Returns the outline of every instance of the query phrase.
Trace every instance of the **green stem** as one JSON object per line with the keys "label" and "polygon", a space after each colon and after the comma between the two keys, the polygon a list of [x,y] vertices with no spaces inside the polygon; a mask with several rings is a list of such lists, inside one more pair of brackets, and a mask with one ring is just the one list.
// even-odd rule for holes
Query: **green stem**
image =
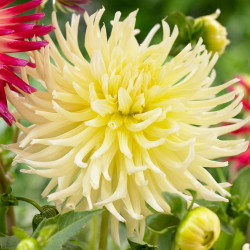
{"label": "green stem", "polygon": [[246,235],[246,242],[250,242],[250,222],[248,222],[248,225]]}
{"label": "green stem", "polygon": [[107,250],[108,231],[109,214],[108,210],[106,209],[105,209],[102,214],[101,227],[100,233],[99,250]]}
{"label": "green stem", "polygon": [[97,243],[96,238],[97,240],[98,224],[98,216],[94,216],[92,220],[92,236],[90,249],[92,250],[96,250],[97,248]]}
{"label": "green stem", "polygon": [[3,193],[5,193],[7,189],[7,188],[9,185],[10,184],[8,180],[5,175],[4,167],[1,163],[0,166],[0,177],[1,189]]}
{"label": "green stem", "polygon": [[16,197],[17,200],[25,201],[25,202],[29,203],[35,207],[42,213],[43,213],[43,209],[39,204],[32,200],[24,197]]}
{"label": "green stem", "polygon": [[15,125],[14,133],[12,139],[12,143],[16,143],[18,139],[19,132],[19,128],[16,126]]}
{"label": "green stem", "polygon": [[157,233],[153,232],[151,232],[148,242],[150,243],[148,244],[155,245],[157,244],[158,237]]}
{"label": "green stem", "polygon": [[3,206],[5,207],[0,207],[0,222],[1,220],[0,227],[0,232],[4,234],[7,234],[7,223],[6,219],[8,208],[7,206]]}
{"label": "green stem", "polygon": [[10,235],[14,234],[12,232],[12,227],[16,225],[16,221],[15,217],[14,208],[13,206],[9,206],[9,208],[7,214],[7,223],[9,235]]}
{"label": "green stem", "polygon": [[221,182],[226,182],[227,181],[225,177],[221,168],[216,168],[217,175],[218,175],[220,183]]}
{"label": "green stem", "polygon": [[[41,4],[37,7],[36,8],[35,12],[36,14],[41,12],[42,9]],[[35,23],[37,24],[35,25],[39,25],[40,21],[40,19],[39,19],[38,20],[37,19]]]}

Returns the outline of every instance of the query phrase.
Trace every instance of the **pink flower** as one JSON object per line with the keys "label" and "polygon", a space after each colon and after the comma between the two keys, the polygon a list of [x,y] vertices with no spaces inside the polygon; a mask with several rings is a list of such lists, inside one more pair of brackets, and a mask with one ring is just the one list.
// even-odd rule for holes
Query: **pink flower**
{"label": "pink flower", "polygon": [[248,149],[246,151],[239,155],[230,157],[226,160],[230,161],[232,163],[231,167],[231,171],[234,172],[238,171],[240,169],[245,167],[250,166],[250,145],[249,143]]}
{"label": "pink flower", "polygon": [[26,3],[11,7],[5,8],[15,0],[1,0],[0,3],[0,116],[6,121],[8,125],[11,125],[15,120],[9,111],[7,105],[7,101],[5,91],[5,87],[8,85],[10,89],[18,93],[24,92],[29,93],[36,91],[36,89],[30,86],[17,76],[15,73],[20,73],[20,67],[30,66],[31,67],[35,67],[35,65],[24,59],[19,59],[9,55],[10,53],[21,52],[25,52],[39,49],[47,45],[48,41],[33,41],[23,40],[37,36],[42,36],[48,34],[53,28],[52,24],[47,26],[36,25],[33,21],[41,19],[44,17],[44,13],[40,13],[18,16],[18,15],[35,8],[41,4],[42,0],[33,0]]}
{"label": "pink flower", "polygon": [[[242,100],[243,107],[243,111],[246,115],[250,116],[250,77],[248,76],[237,76],[238,79],[239,77],[239,82],[234,86],[230,86],[229,90],[232,91],[236,88],[241,88],[244,92],[244,97]],[[231,162],[232,166],[230,171],[234,172],[242,168],[250,165],[250,145],[247,150],[241,154],[227,158],[227,160]],[[246,125],[235,131],[231,132],[231,133],[240,137],[249,137],[250,135],[250,125],[246,123]]]}

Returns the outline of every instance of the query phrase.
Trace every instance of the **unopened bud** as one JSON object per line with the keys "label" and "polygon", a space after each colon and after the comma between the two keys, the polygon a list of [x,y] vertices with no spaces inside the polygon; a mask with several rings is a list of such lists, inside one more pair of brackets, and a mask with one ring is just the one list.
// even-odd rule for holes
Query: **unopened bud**
{"label": "unopened bud", "polygon": [[178,247],[182,250],[205,250],[210,249],[218,238],[220,233],[220,223],[219,219],[216,214],[207,208],[203,207],[197,207],[186,214],[177,229],[176,238],[176,243]]}
{"label": "unopened bud", "polygon": [[195,19],[196,24],[197,23],[203,21],[204,23],[204,28],[203,32],[202,37],[206,46],[207,50],[213,52],[213,53],[217,52],[220,56],[224,51],[226,47],[229,43],[230,42],[227,38],[227,32],[226,28],[219,23],[216,19],[220,14],[220,10],[218,9],[217,8],[216,12],[210,15],[200,17]]}

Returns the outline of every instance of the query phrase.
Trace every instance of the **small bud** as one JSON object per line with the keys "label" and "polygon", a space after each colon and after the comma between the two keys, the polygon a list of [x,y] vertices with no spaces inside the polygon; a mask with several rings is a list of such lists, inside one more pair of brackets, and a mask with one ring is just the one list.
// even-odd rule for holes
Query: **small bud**
{"label": "small bud", "polygon": [[50,218],[55,216],[59,213],[58,212],[55,206],[46,205],[42,207],[43,211],[42,214],[44,218]]}
{"label": "small bud", "polygon": [[213,53],[217,52],[220,56],[224,51],[226,47],[229,43],[230,42],[227,38],[227,32],[226,28],[219,23],[216,19],[219,15],[221,10],[217,9],[216,12],[210,15],[200,17],[195,19],[195,23],[198,23],[202,21],[204,22],[204,28],[202,36],[204,43],[205,44],[208,51],[212,51]]}
{"label": "small bud", "polygon": [[183,250],[206,250],[211,248],[214,243],[218,238],[220,233],[220,222],[216,214],[207,208],[203,207],[197,207],[186,214],[177,229],[176,238],[176,243],[179,248]]}
{"label": "small bud", "polygon": [[44,218],[41,214],[37,214],[33,217],[32,224],[33,231],[35,231],[35,230]]}
{"label": "small bud", "polygon": [[16,250],[38,250],[42,249],[37,240],[33,238],[29,238],[22,240],[17,246]]}

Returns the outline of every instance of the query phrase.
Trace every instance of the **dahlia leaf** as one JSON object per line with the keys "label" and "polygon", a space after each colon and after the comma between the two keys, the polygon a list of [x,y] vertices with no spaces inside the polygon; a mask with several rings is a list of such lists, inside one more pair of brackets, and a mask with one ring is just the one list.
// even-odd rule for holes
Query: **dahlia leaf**
{"label": "dahlia leaf", "polygon": [[158,237],[158,245],[159,249],[170,250],[174,250],[176,249],[175,244],[175,239],[174,241],[175,236],[175,232],[177,232],[173,229],[170,230],[163,234],[160,234]]}
{"label": "dahlia leaf", "polygon": [[230,190],[232,196],[239,195],[238,207],[238,211],[242,211],[243,210],[247,207],[250,202],[249,182],[250,178],[250,167],[247,167],[240,171],[236,179],[233,181],[232,186]]}
{"label": "dahlia leaf", "polygon": [[146,218],[146,222],[149,229],[154,232],[162,234],[174,227],[179,223],[179,219],[176,216],[167,214],[155,214],[151,215]]}
{"label": "dahlia leaf", "polygon": [[154,250],[158,249],[157,247],[149,244],[134,237],[130,237],[129,239],[128,237],[128,241],[130,246],[129,250]]}
{"label": "dahlia leaf", "polygon": [[0,237],[0,249],[7,249],[12,250],[16,249],[16,247],[19,242],[19,241],[16,236],[7,236],[3,237]]}
{"label": "dahlia leaf", "polygon": [[183,219],[182,218],[187,211],[187,203],[185,199],[179,195],[174,193],[166,192],[164,192],[163,195],[164,199],[166,200],[169,205],[171,209],[171,213],[178,217],[179,219]]}
{"label": "dahlia leaf", "polygon": [[13,226],[12,229],[13,233],[20,241],[26,238],[29,238],[29,236],[23,229]]}
{"label": "dahlia leaf", "polygon": [[80,231],[84,224],[94,216],[99,214],[103,211],[101,210],[91,210],[93,211],[89,211],[77,212],[71,211],[61,215],[59,214],[56,216],[49,219],[44,219],[39,225],[32,235],[35,238],[39,236],[40,232],[44,227],[50,225],[54,225],[58,227],[56,229],[52,236],[48,239],[46,245],[43,249],[45,250],[54,249],[60,249],[64,243],[66,243],[69,239]]}

